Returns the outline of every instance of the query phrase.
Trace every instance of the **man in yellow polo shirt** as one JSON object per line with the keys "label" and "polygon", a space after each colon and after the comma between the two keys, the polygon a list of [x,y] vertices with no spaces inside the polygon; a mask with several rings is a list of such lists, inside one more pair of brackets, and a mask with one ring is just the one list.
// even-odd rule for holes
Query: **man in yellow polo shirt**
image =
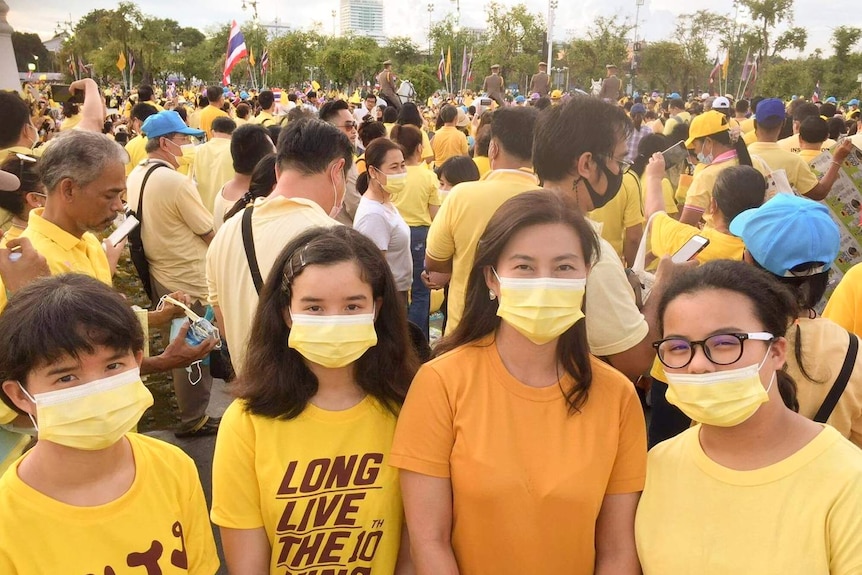
{"label": "man in yellow polo shirt", "polygon": [[458,116],[458,108],[452,105],[448,104],[443,106],[440,112],[440,118],[444,124],[442,128],[436,131],[434,137],[431,141],[431,146],[434,152],[435,165],[440,166],[449,158],[460,155],[467,156],[469,148],[466,135],[457,128]]}
{"label": "man in yellow polo shirt", "polygon": [[199,129],[205,132],[208,139],[212,137],[211,125],[213,120],[217,117],[230,117],[222,108],[224,104],[224,96],[223,89],[218,86],[209,86],[206,90],[207,98],[209,103],[204,109],[200,111],[199,118]]}
{"label": "man in yellow polo shirt", "polygon": [[[266,278],[280,252],[294,238],[311,227],[340,225],[332,217],[342,205],[346,194],[348,172],[353,163],[353,145],[345,134],[335,126],[319,119],[304,119],[288,122],[279,139],[276,164],[278,179],[275,189],[267,198],[258,199],[250,213],[250,228],[254,250],[253,260],[258,265],[262,281]],[[237,371],[241,373],[253,318],[258,302],[258,293],[250,268],[250,255],[245,251],[242,231],[245,219],[245,214],[230,219],[220,228],[207,253],[206,270],[209,299],[230,348],[232,361]],[[346,118],[352,119],[345,103],[343,110]]]}
{"label": "man in yellow polo shirt", "polygon": [[821,154],[824,142],[828,139],[828,123],[821,117],[812,117],[805,118],[800,125],[799,134],[799,140],[800,148],[798,155],[808,164]]}
{"label": "man in yellow polo shirt", "polygon": [[[452,189],[431,224],[427,237],[424,280],[434,288],[446,282],[445,273],[451,275],[448,299],[447,333],[451,333],[459,323],[464,309],[468,278],[473,265],[477,243],[494,213],[506,200],[518,194],[540,188],[539,181],[533,172],[531,159],[533,135],[537,114],[534,108],[504,107],[495,111],[488,154],[492,169],[481,181],[460,183]],[[430,274],[444,274],[441,278]],[[449,106],[454,113],[456,108]]]}
{"label": "man in yellow polo shirt", "polygon": [[784,170],[791,186],[799,193],[815,200],[822,200],[827,196],[837,178],[839,164],[846,158],[850,151],[849,145],[840,146],[835,152],[834,162],[829,171],[822,179],[818,180],[805,161],[797,154],[781,148],[778,139],[786,114],[784,104],[780,99],[771,98],[761,101],[758,106],[755,123],[756,141],[748,146],[749,153],[763,161],[771,171]]}
{"label": "man in yellow polo shirt", "polygon": [[258,97],[258,103],[261,107],[261,111],[254,118],[251,123],[259,124],[265,127],[272,126],[277,124],[274,114],[276,106],[273,92],[269,90],[263,90]]}
{"label": "man in yellow polo shirt", "polygon": [[238,125],[229,117],[218,117],[213,121],[212,128],[213,138],[196,148],[195,160],[192,170],[192,175],[197,185],[198,192],[205,207],[212,213],[215,199],[224,184],[232,179],[235,175],[231,151],[231,135]]}
{"label": "man in yellow polo shirt", "polygon": [[[797,106],[793,112],[793,135],[777,141],[780,148],[793,153],[797,153],[801,148],[799,141],[799,130],[802,122],[809,117],[820,117],[820,110],[814,103],[804,103]],[[827,138],[822,145],[822,151],[831,149],[836,143],[834,139]],[[759,106],[755,115],[758,120],[760,119]]]}

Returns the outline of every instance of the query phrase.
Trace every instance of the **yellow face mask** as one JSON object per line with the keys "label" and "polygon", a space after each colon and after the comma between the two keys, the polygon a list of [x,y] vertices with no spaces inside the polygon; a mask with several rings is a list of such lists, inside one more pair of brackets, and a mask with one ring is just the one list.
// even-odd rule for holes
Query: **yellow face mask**
{"label": "yellow face mask", "polygon": [[767,389],[763,386],[758,372],[766,360],[766,356],[761,363],[737,369],[707,373],[672,373],[666,370],[665,374],[668,385],[666,396],[667,401],[678,408],[693,421],[719,427],[733,427],[749,419],[763,403],[769,401],[768,393],[776,377],[774,372]]}
{"label": "yellow face mask", "polygon": [[513,278],[501,277],[493,270],[500,284],[499,306],[496,314],[535,344],[542,345],[555,339],[584,317],[581,307],[585,293],[586,279],[538,278]]}
{"label": "yellow face mask", "polygon": [[109,447],[118,441],[137,424],[146,409],[153,405],[153,396],[142,382],[139,370],[136,368],[116,375],[71,388],[31,395],[21,386],[22,391],[36,406],[36,418],[30,417],[38,432],[38,439],[81,450],[99,450]]}
{"label": "yellow face mask", "polygon": [[309,361],[327,368],[339,368],[347,366],[357,360],[370,348],[376,345],[378,340],[374,325],[374,312],[370,314],[321,316],[301,314],[291,314],[292,324],[288,341],[288,347],[295,349]]}

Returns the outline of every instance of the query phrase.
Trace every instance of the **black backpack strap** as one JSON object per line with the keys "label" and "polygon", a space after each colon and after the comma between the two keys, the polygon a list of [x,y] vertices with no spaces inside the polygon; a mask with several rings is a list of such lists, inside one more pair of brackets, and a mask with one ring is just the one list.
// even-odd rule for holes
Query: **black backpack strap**
{"label": "black backpack strap", "polygon": [[254,207],[253,205],[245,209],[242,218],[241,227],[243,243],[251,275],[256,291],[259,295],[263,286],[263,281],[256,256],[256,252],[253,240],[252,225],[252,215]]}
{"label": "black backpack strap", "polygon": [[159,162],[156,162],[148,169],[142,181],[141,188],[139,192],[139,199],[137,209],[135,216],[139,221],[139,227],[143,227],[143,218],[142,214],[143,210],[143,197],[146,184],[149,178],[156,168],[165,165]]}
{"label": "black backpack strap", "polygon": [[854,367],[859,347],[858,339],[853,333],[849,333],[850,343],[841,370],[827,396],[813,419],[815,422],[824,423],[828,420],[836,406],[848,383]]}

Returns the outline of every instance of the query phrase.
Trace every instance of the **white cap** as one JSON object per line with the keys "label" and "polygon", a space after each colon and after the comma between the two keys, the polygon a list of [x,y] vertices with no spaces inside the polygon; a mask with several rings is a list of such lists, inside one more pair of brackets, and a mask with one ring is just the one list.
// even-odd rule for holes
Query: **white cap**
{"label": "white cap", "polygon": [[728,98],[722,96],[714,99],[712,105],[712,109],[730,109],[730,102]]}

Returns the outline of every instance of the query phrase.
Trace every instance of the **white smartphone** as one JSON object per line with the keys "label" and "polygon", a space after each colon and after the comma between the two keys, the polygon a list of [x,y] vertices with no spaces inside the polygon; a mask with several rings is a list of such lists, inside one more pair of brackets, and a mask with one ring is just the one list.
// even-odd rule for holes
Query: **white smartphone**
{"label": "white smartphone", "polygon": [[699,235],[695,235],[675,253],[673,255],[671,259],[673,263],[683,263],[689,261],[704,249],[709,243],[708,239]]}
{"label": "white smartphone", "polygon": [[125,219],[110,235],[107,239],[111,246],[116,246],[132,232],[139,224],[139,220],[133,215],[129,214]]}

